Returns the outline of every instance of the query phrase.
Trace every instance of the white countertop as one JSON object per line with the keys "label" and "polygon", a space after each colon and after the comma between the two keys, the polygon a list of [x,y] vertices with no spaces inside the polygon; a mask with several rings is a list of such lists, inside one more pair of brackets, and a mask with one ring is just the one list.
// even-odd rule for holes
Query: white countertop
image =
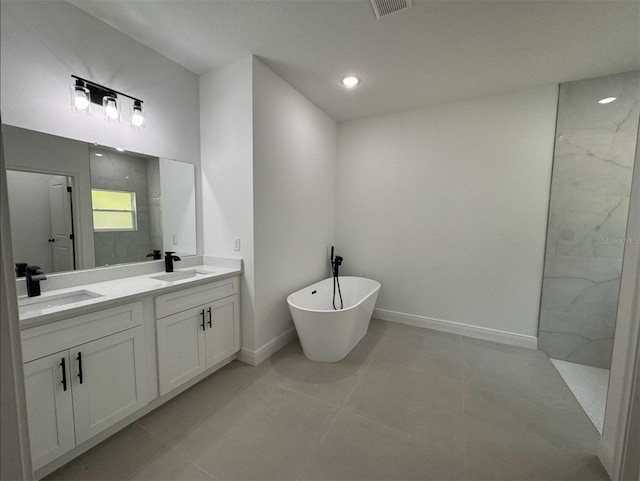
{"label": "white countertop", "polygon": [[[24,295],[18,297],[20,325],[22,330],[28,328],[110,307],[151,295],[157,295],[181,289],[187,287],[196,286],[238,275],[242,272],[240,268],[221,267],[209,265],[200,265],[182,269],[175,269],[174,273],[187,272],[195,270],[199,273],[194,277],[173,281],[158,280],[153,278],[165,275],[164,271],[106,281],[91,284],[49,291],[39,296],[30,298]],[[58,299],[75,294],[88,298],[81,300],[75,300],[71,297],[66,297],[71,301],[62,305],[48,305],[48,301],[54,302]],[[32,304],[26,313],[22,306]]]}

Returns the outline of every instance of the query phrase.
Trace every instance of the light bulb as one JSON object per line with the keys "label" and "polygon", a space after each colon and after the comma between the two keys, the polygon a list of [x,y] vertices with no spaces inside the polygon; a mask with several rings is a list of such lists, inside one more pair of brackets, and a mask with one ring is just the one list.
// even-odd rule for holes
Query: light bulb
{"label": "light bulb", "polygon": [[80,113],[90,114],[91,112],[90,92],[84,85],[81,81],[77,81],[76,84],[71,86],[71,109],[73,112]]}
{"label": "light bulb", "polygon": [[616,97],[607,97],[602,99],[601,99],[597,102],[601,104],[606,104],[611,103],[616,100]]}
{"label": "light bulb", "polygon": [[137,127],[143,126],[142,125],[144,121],[144,117],[139,113],[135,113],[133,116],[132,120],[132,124]]}
{"label": "light bulb", "polygon": [[74,99],[74,102],[76,109],[80,110],[84,110],[88,107],[90,102],[89,101],[84,93],[76,93],[76,95]]}
{"label": "light bulb", "polygon": [[119,102],[117,98],[113,96],[105,96],[103,99],[103,104],[105,119],[109,122],[120,123],[120,115]]}
{"label": "light bulb", "polygon": [[118,110],[115,105],[115,102],[111,101],[110,101],[106,103],[108,104],[105,108],[106,115],[111,119],[116,119],[118,115]]}
{"label": "light bulb", "polygon": [[131,110],[131,127],[142,129],[146,128],[145,127],[145,119],[143,111],[142,102],[137,100],[135,100]]}

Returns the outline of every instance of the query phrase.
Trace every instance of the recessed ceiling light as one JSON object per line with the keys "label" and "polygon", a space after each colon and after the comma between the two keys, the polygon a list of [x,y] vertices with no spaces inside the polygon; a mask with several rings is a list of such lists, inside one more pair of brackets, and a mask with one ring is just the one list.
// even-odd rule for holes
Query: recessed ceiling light
{"label": "recessed ceiling light", "polygon": [[124,148],[120,147],[116,147],[116,150],[120,152],[124,152],[125,150]]}
{"label": "recessed ceiling light", "polygon": [[342,85],[348,88],[352,88],[356,86],[360,83],[360,79],[356,76],[352,75],[344,76],[341,80]]}
{"label": "recessed ceiling light", "polygon": [[598,102],[598,103],[603,104],[607,104],[612,102],[616,100],[616,97],[605,97],[607,98],[600,99]]}
{"label": "recessed ceiling light", "polygon": [[94,155],[98,157],[101,157],[105,154],[101,153],[95,153]]}

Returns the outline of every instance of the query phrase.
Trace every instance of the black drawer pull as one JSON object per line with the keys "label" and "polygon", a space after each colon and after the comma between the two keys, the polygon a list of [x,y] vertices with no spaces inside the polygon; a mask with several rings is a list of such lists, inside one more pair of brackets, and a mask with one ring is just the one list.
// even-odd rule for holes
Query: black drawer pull
{"label": "black drawer pull", "polygon": [[208,325],[210,329],[212,326],[212,310],[210,306],[208,309],[208,318],[209,316]]}
{"label": "black drawer pull", "polygon": [[202,309],[200,314],[202,319],[201,322],[201,327],[204,332],[205,328],[205,311],[206,310]]}
{"label": "black drawer pull", "polygon": [[62,380],[61,382],[63,386],[63,391],[67,391],[67,384],[66,373],[65,360],[64,356],[61,360],[60,366],[62,367]]}
{"label": "black drawer pull", "polygon": [[81,353],[79,351],[77,356],[78,364],[78,373],[79,383],[82,384],[83,382],[82,363]]}

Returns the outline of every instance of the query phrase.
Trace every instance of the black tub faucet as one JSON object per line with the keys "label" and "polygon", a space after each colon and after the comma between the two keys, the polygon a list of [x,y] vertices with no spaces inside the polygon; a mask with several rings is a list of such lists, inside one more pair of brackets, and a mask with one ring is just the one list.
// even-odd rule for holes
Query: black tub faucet
{"label": "black tub faucet", "polygon": [[46,275],[41,271],[39,266],[32,265],[27,267],[26,278],[27,289],[28,297],[33,297],[41,295],[40,281],[46,280]]}
{"label": "black tub faucet", "polygon": [[180,257],[176,256],[174,251],[166,251],[165,254],[165,270],[169,273],[174,271],[173,261],[181,261]]}
{"label": "black tub faucet", "polygon": [[146,255],[146,257],[151,257],[155,260],[158,260],[162,258],[161,250],[152,250],[154,251]]}

